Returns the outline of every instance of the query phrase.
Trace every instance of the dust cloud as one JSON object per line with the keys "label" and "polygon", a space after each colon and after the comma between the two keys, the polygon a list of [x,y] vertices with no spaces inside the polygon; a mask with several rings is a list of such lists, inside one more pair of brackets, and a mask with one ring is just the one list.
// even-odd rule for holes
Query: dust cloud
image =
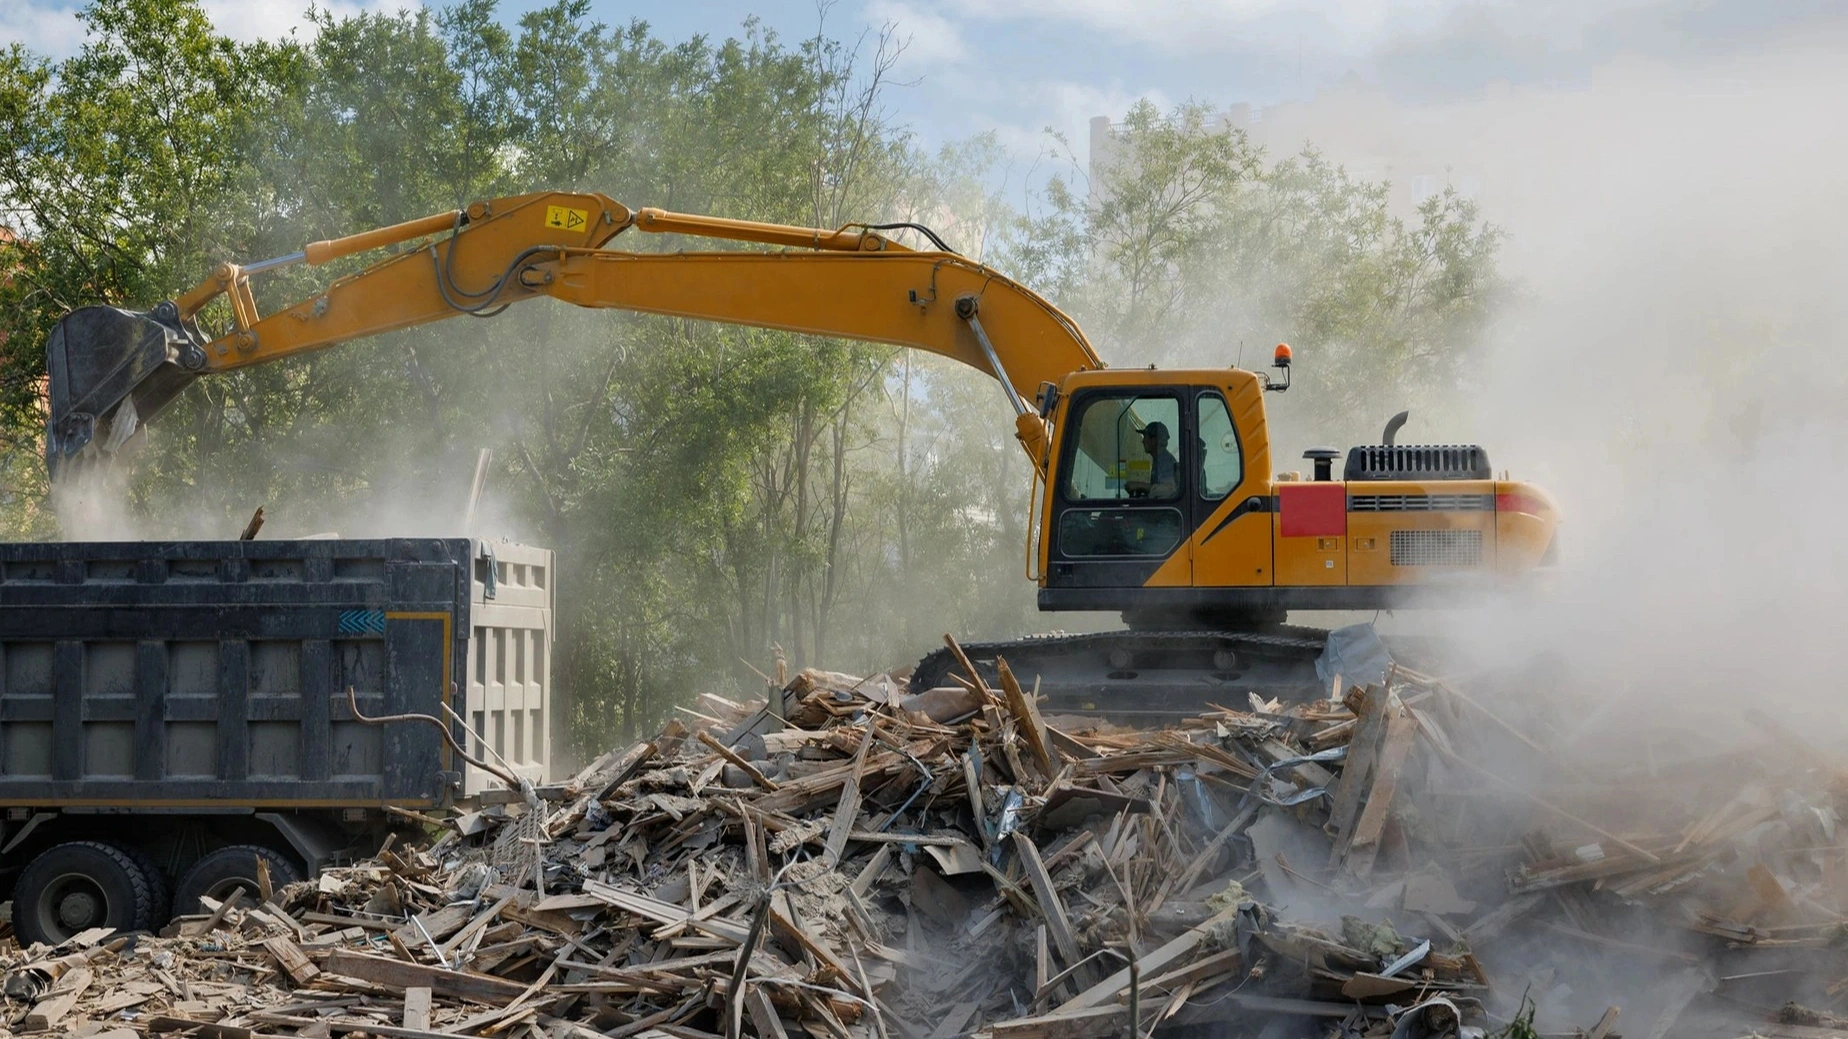
{"label": "dust cloud", "polygon": [[[1501,261],[1514,286],[1455,392],[1417,413],[1399,442],[1481,442],[1497,469],[1545,487],[1563,508],[1562,565],[1538,590],[1467,610],[1400,613],[1383,619],[1381,630],[1444,635],[1454,678],[1547,748],[1543,756],[1517,746],[1485,759],[1517,794],[1498,799],[1467,791],[1481,782],[1436,770],[1447,797],[1488,819],[1500,799],[1508,840],[1536,828],[1594,840],[1522,799],[1537,795],[1636,836],[1671,832],[1740,796],[1779,799],[1777,818],[1734,841],[1740,866],[1762,860],[1806,878],[1809,863],[1758,857],[1806,825],[1838,825],[1826,800],[1809,800],[1848,743],[1848,713],[1840,709],[1840,631],[1848,618],[1848,488],[1841,476],[1848,435],[1848,136],[1840,132],[1848,72],[1837,51],[1791,47],[1694,63],[1619,58],[1573,87],[1498,88],[1481,97],[1398,113],[1427,137],[1421,146],[1482,174],[1484,209],[1509,235]],[[1712,990],[1716,981],[1668,953],[1687,938],[1680,917],[1606,898],[1596,928],[1629,947],[1607,950],[1536,927],[1515,927],[1495,953],[1494,969],[1531,987],[1546,1028],[1586,1022],[1614,1003],[1639,1035],[1680,992]],[[1279,441],[1307,441],[1304,414],[1281,410]],[[1764,1005],[1820,991],[1722,992]],[[1331,918],[1346,910],[1302,894],[1306,909]],[[1386,400],[1370,424],[1399,409]]]}
{"label": "dust cloud", "polygon": [[133,515],[128,505],[129,481],[126,468],[121,465],[104,463],[69,465],[49,484],[51,506],[57,517],[64,541],[117,541],[146,539],[144,527]]}
{"label": "dust cloud", "polygon": [[[1839,474],[1848,444],[1848,189],[1839,108],[1848,80],[1838,55],[1794,50],[1687,66],[1632,59],[1611,63],[1579,89],[1506,91],[1437,113],[1520,189],[1504,206],[1510,239],[1504,261],[1519,290],[1500,312],[1475,371],[1475,384],[1428,421],[1487,445],[1496,468],[1546,487],[1563,507],[1562,566],[1540,594],[1434,618],[1468,652],[1457,670],[1550,747],[1550,761],[1513,753],[1495,766],[1503,777],[1564,804],[1585,803],[1638,834],[1674,825],[1650,811],[1671,803],[1697,817],[1764,779],[1775,790],[1809,762],[1838,760],[1848,723],[1839,706],[1839,631],[1848,615],[1848,541],[1839,530],[1848,495]],[[1672,959],[1607,952],[1597,973],[1542,1000],[1542,1018],[1583,1021],[1614,1002],[1642,1026],[1679,985],[1713,986]],[[1534,930],[1500,964],[1545,988],[1553,963],[1584,961],[1586,946]],[[1673,947],[1678,920],[1643,916],[1599,921],[1633,948]],[[1740,856],[1750,862],[1756,836],[1739,838]],[[1783,826],[1808,808],[1786,802]]]}
{"label": "dust cloud", "polygon": [[[52,486],[51,500],[64,541],[114,541],[179,539],[236,540],[257,506],[266,512],[259,540],[339,537],[348,539],[469,537],[540,543],[514,503],[513,477],[491,461],[484,487],[470,512],[475,464],[464,449],[447,450],[435,464],[397,460],[350,474],[343,471],[354,464],[342,451],[314,443],[315,437],[280,437],[275,444],[258,447],[252,469],[243,482],[260,485],[262,471],[296,470],[286,478],[271,480],[268,492],[227,483],[191,484],[153,490],[135,487],[131,457],[163,433],[158,428],[130,442],[123,457],[93,457],[61,474]],[[345,494],[329,494],[302,473],[315,477],[335,476],[351,485]]]}
{"label": "dust cloud", "polygon": [[1836,54],[1782,52],[1685,69],[1635,61],[1608,66],[1585,90],[1516,93],[1455,108],[1455,120],[1508,170],[1528,171],[1511,215],[1507,265],[1521,287],[1496,324],[1481,371],[1481,391],[1462,399],[1447,425],[1474,431],[1498,466],[1550,489],[1564,508],[1564,564],[1545,607],[1506,606],[1457,621],[1481,641],[1522,644],[1556,654],[1599,703],[1603,733],[1619,741],[1676,728],[1726,740],[1741,734],[1741,712],[1767,711],[1822,739],[1848,733],[1835,699],[1834,633],[1848,614],[1848,540],[1837,530],[1848,494],[1837,474],[1848,445],[1848,300],[1840,290],[1848,276],[1848,142],[1837,130],[1848,77]]}

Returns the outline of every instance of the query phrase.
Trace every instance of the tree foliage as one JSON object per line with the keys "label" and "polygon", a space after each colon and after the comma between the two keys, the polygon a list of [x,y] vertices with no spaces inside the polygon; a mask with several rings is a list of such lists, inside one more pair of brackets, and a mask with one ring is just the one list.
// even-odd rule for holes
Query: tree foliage
{"label": "tree foliage", "polygon": [[1245,355],[1247,364],[1261,363],[1272,343],[1286,340],[1301,349],[1301,386],[1287,407],[1307,407],[1326,434],[1371,432],[1380,400],[1411,404],[1457,386],[1468,374],[1461,360],[1484,326],[1500,288],[1493,263],[1501,233],[1481,221],[1474,203],[1449,190],[1426,200],[1410,215],[1393,213],[1387,183],[1359,180],[1312,148],[1273,163],[1207,105],[1191,102],[1164,113],[1145,99],[1113,130],[1110,149],[1083,186],[1072,176],[1054,178],[1041,210],[1023,223],[1026,262],[1048,276],[1112,361],[1219,366]]}
{"label": "tree foliage", "polygon": [[[928,153],[886,114],[892,38],[785,40],[753,20],[732,36],[663,40],[642,23],[602,24],[584,0],[561,0],[503,24],[491,0],[387,14],[314,12],[305,38],[250,45],[219,35],[194,0],[93,0],[84,50],[57,64],[17,47],[0,54],[0,220],[19,240],[0,245],[0,416],[6,536],[54,536],[38,453],[45,334],[63,311],[97,301],[142,309],[195,283],[219,263],[286,254],[311,241],[458,207],[478,198],[550,188],[602,190],[628,203],[832,228],[849,220],[920,220],[1078,312],[1112,361],[1227,361],[1227,338],[1290,339],[1333,357],[1323,387],[1337,408],[1352,406],[1378,378],[1409,387],[1449,376],[1492,292],[1494,237],[1455,196],[1433,200],[1410,224],[1388,215],[1384,193],[1309,153],[1272,165],[1201,105],[1131,111],[1116,159],[1089,188],[1055,177],[1023,215],[1000,202],[1003,157],[989,136]],[[980,374],[880,346],[532,303],[489,321],[454,320],[201,381],[164,415],[130,469],[130,512],[144,536],[227,537],[262,503],[275,534],[457,534],[478,450],[493,451],[489,512],[474,532],[514,535],[560,552],[560,633],[553,671],[581,749],[650,724],[691,691],[748,685],[776,659],[849,668],[888,665],[927,650],[945,630],[1009,636],[1039,627],[1021,570],[1028,477],[1001,394]],[[323,269],[290,269],[258,284],[259,305],[274,308],[367,261],[360,257]],[[678,249],[693,243],[639,235],[624,247]]]}

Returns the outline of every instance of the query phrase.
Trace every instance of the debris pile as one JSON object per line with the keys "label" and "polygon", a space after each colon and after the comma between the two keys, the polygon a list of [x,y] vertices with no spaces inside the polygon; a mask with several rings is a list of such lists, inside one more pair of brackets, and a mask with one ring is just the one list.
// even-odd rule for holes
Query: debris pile
{"label": "debris pile", "polygon": [[445,819],[429,844],[391,844],[374,859],[283,888],[238,893],[154,937],[85,933],[59,946],[1,953],[10,1033],[222,1036],[497,1036],[800,1039],[1085,1039],[1212,1024],[1216,1033],[1394,1038],[1566,1033],[1610,1039],[1621,1015],[1631,1035],[1834,1035],[1848,1013],[1848,844],[1838,830],[1845,774],[1792,733],[1776,733],[1784,754],[1587,768],[1569,757],[1545,720],[1517,726],[1507,705],[1394,666],[1379,683],[1308,703],[1243,702],[1161,729],[1126,729],[1095,719],[1047,718],[1003,661],[964,662],[959,684],[908,696],[901,679],[803,671],[760,707],[709,696],[649,741],[607,755],[562,787]]}

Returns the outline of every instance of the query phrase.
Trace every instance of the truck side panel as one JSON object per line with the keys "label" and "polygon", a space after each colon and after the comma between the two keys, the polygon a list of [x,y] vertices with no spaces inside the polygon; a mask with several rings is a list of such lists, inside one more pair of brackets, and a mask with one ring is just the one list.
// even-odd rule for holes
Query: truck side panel
{"label": "truck side panel", "polygon": [[[459,539],[394,539],[365,541],[0,544],[0,806],[265,807],[432,805],[449,798],[459,764],[431,725],[407,722],[372,727],[354,719],[345,695],[349,685],[367,715],[413,713],[442,716],[467,667],[485,589],[472,578],[480,543]],[[525,643],[550,648],[550,553],[526,548],[520,568],[543,567],[548,585],[516,618]],[[535,779],[542,779],[549,743],[542,735],[519,750]],[[539,676],[529,711],[543,729],[548,684]]]}

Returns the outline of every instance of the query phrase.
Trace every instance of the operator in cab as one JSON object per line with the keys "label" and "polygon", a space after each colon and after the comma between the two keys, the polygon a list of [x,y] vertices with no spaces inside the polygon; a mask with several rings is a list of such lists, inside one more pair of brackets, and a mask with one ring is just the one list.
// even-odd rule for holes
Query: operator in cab
{"label": "operator in cab", "polygon": [[1151,460],[1150,479],[1146,482],[1133,480],[1126,485],[1131,497],[1162,498],[1173,498],[1178,490],[1177,482],[1178,462],[1168,447],[1170,435],[1165,423],[1153,420],[1143,427],[1141,433],[1143,449]]}

